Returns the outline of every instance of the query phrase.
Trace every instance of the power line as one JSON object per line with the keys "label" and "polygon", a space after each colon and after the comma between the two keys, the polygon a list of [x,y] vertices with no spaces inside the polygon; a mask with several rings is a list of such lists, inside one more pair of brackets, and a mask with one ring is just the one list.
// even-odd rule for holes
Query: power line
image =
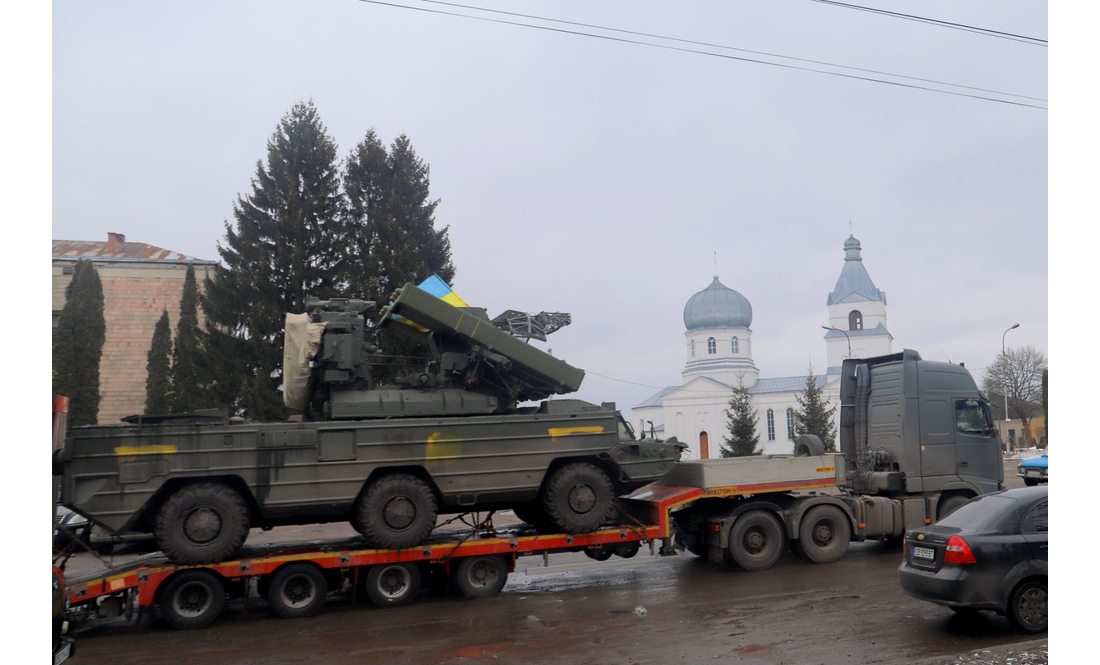
{"label": "power line", "polygon": [[[471,15],[399,4],[377,0],[358,0],[365,3],[456,17],[572,35],[687,53],[803,71],[906,88],[1031,108],[1046,110],[1045,106],[947,90],[874,78],[768,61],[654,43],[551,27]],[[1022,97],[1045,102],[1048,100],[1007,93],[994,92],[1005,96]]]}
{"label": "power line", "polygon": [[819,3],[884,15],[919,22],[986,35],[1039,46],[1047,47],[1047,40],[973,26],[889,11],[880,9],[844,3],[833,0],[811,0]]}

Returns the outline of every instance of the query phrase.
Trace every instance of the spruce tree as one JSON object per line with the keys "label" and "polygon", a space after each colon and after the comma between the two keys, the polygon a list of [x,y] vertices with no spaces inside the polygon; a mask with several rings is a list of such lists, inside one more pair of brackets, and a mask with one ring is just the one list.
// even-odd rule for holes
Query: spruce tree
{"label": "spruce tree", "polygon": [[53,394],[70,397],[69,427],[96,424],[100,402],[100,364],[105,338],[104,298],[100,278],[91,261],[81,260],[76,263],[72,279],[65,291],[66,302],[61,310],[57,328],[54,332],[52,353],[53,375]]}
{"label": "spruce tree", "polygon": [[757,448],[759,442],[759,436],[757,430],[759,419],[758,413],[752,406],[749,391],[740,380],[738,386],[733,389],[733,393],[730,399],[727,412],[727,426],[728,436],[724,437],[724,442],[720,448],[720,454],[723,458],[756,455],[761,453]]}
{"label": "spruce tree", "polygon": [[168,312],[164,310],[155,327],[150,350],[148,354],[146,390],[145,413],[158,415],[170,413],[171,409],[171,396],[170,355],[172,346],[171,331]]}
{"label": "spruce tree", "polygon": [[226,222],[226,242],[218,247],[222,262],[207,281],[202,302],[208,328],[212,328],[209,363],[213,373],[210,394],[226,398],[231,394],[239,395],[240,403],[220,404],[259,420],[282,420],[285,411],[281,395],[284,314],[304,311],[306,297],[330,298],[339,295],[347,248],[336,243],[344,201],[340,185],[336,144],[329,136],[312,101],[297,103],[282,119],[267,145],[266,163],[258,161],[250,195],[240,196],[234,206],[235,227]]}
{"label": "spruce tree", "polygon": [[796,396],[799,408],[793,412],[794,420],[794,433],[796,437],[802,434],[810,434],[817,435],[821,440],[827,452],[836,452],[835,443],[837,431],[833,418],[836,409],[835,405],[830,408],[829,404],[824,395],[824,387],[819,385],[810,365],[804,390]]}
{"label": "spruce tree", "polygon": [[171,413],[188,413],[207,406],[204,401],[201,377],[203,361],[198,320],[198,296],[196,279],[193,265],[188,265],[181,296],[180,311],[172,355],[171,374]]}

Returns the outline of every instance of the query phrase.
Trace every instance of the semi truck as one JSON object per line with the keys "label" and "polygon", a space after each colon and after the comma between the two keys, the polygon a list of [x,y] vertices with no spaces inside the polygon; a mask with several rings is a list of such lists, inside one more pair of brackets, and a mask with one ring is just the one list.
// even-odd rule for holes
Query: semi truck
{"label": "semi truck", "polygon": [[[498,594],[521,556],[542,556],[544,565],[528,569],[528,575],[611,565],[661,562],[681,550],[756,572],[773,566],[789,545],[811,562],[823,564],[842,558],[852,540],[899,539],[907,528],[934,522],[974,496],[1004,488],[1001,448],[991,421],[991,407],[963,366],[922,360],[917,352],[906,350],[899,354],[844,362],[841,380],[840,453],[824,453],[821,440],[809,435],[799,437],[791,454],[679,462],[656,481],[617,498],[612,524],[580,534],[560,533],[544,522],[494,528],[491,515],[474,520],[467,530],[439,530],[420,546],[392,549],[369,547],[360,537],[245,547],[235,559],[195,566],[178,566],[159,553],[67,578],[73,616],[94,618],[112,612],[118,621],[133,621],[153,605],[174,628],[200,627],[215,619],[227,598],[263,597],[279,617],[305,616],[321,610],[329,590],[364,594],[379,607],[412,602],[425,578],[450,580],[466,597],[477,598]],[[551,565],[549,557],[582,551],[595,561]]]}

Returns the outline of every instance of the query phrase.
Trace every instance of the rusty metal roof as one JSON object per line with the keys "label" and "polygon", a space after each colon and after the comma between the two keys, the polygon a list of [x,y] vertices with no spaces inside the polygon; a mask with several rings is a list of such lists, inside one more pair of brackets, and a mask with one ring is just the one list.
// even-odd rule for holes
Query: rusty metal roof
{"label": "rusty metal roof", "polygon": [[108,249],[109,242],[79,241],[53,239],[52,255],[54,259],[79,258],[106,260],[126,260],[213,263],[144,243],[132,242],[122,242],[117,250]]}

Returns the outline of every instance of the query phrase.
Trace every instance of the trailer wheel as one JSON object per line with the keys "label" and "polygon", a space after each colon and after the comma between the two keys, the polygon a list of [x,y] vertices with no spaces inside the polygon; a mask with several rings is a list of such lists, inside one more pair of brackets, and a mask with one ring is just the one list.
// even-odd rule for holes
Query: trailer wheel
{"label": "trailer wheel", "polygon": [[847,516],[836,506],[825,505],[813,508],[804,516],[799,529],[799,548],[805,557],[815,563],[831,563],[841,558],[848,548],[851,536],[851,529]]}
{"label": "trailer wheel", "polygon": [[768,569],[777,562],[786,546],[786,539],[782,526],[774,516],[762,510],[755,510],[746,513],[737,518],[729,535],[729,552],[735,563],[742,568],[749,571],[756,571]]}
{"label": "trailer wheel", "polygon": [[615,546],[614,553],[621,557],[628,559],[636,556],[640,549],[640,541],[634,541],[629,543],[625,543]]}
{"label": "trailer wheel", "polygon": [[385,476],[371,482],[358,503],[355,516],[355,527],[374,547],[398,549],[412,547],[424,542],[435,526],[437,507],[435,497],[427,483],[418,477],[408,474],[399,473]]}
{"label": "trailer wheel", "polygon": [[375,606],[382,608],[406,605],[412,602],[420,590],[421,582],[421,575],[419,567],[413,563],[393,563],[391,564],[379,564],[371,567],[365,580],[365,587],[368,597]]}
{"label": "trailer wheel", "polygon": [[941,520],[969,501],[969,497],[956,495],[950,497],[938,504],[937,513],[937,521]]}
{"label": "trailer wheel", "polygon": [[543,509],[552,526],[568,533],[588,533],[596,530],[606,522],[613,508],[614,492],[610,479],[601,469],[589,463],[573,463],[561,467],[552,473],[546,484],[543,497]]}
{"label": "trailer wheel", "polygon": [[170,626],[177,629],[192,629],[204,627],[216,619],[223,609],[225,598],[225,588],[219,576],[207,570],[184,570],[173,575],[161,592],[160,606],[163,617]]}
{"label": "trailer wheel", "polygon": [[583,551],[588,558],[598,561],[606,561],[613,555],[613,550],[607,547],[601,547],[593,549],[587,549]]}
{"label": "trailer wheel", "polygon": [[306,563],[293,563],[285,566],[276,573],[267,588],[267,600],[273,612],[282,618],[300,618],[314,615],[323,607],[328,590],[327,583],[323,574],[316,566]]}
{"label": "trailer wheel", "polygon": [[465,597],[472,599],[493,597],[499,593],[506,584],[508,572],[504,558],[498,555],[486,555],[462,558],[457,565],[455,573],[455,582],[459,589]]}
{"label": "trailer wheel", "polygon": [[171,495],[158,511],[154,528],[157,545],[172,562],[178,564],[203,564],[224,560],[236,553],[246,538],[250,527],[250,515],[244,500],[236,491],[221,483],[205,482],[185,486]]}

